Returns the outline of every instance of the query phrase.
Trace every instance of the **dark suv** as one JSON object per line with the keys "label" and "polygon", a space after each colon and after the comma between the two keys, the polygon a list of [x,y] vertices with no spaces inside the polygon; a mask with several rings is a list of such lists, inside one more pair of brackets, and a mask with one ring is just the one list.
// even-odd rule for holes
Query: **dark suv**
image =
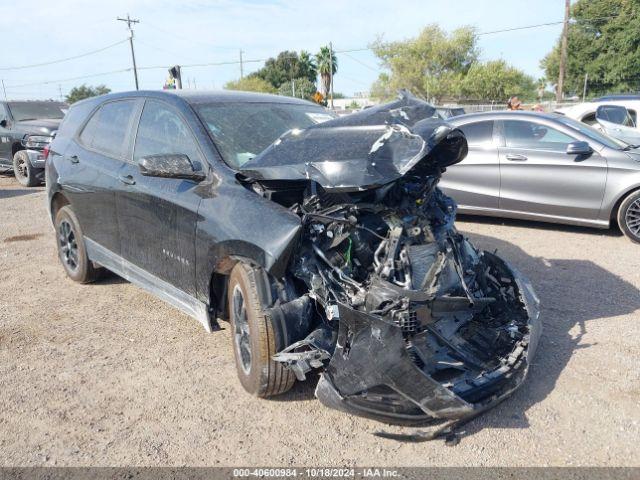
{"label": "dark suv", "polygon": [[43,182],[46,151],[68,107],[65,103],[50,101],[9,101],[0,103],[0,169],[13,169],[16,179],[24,186],[35,186]]}
{"label": "dark suv", "polygon": [[405,93],[396,101],[341,118],[312,103],[285,97],[243,93],[134,92],[109,95],[72,105],[53,142],[47,162],[47,187],[51,218],[55,225],[59,257],[69,277],[80,282],[91,282],[104,267],[139,285],[201,321],[207,331],[217,328],[217,319],[229,319],[238,374],[246,391],[264,397],[282,393],[314,371],[321,372],[316,394],[325,405],[391,422],[408,423],[434,418],[455,420],[474,415],[501,400],[523,382],[540,334],[537,297],[527,281],[493,253],[477,251],[454,227],[455,203],[436,188],[444,168],[463,159],[467,151],[464,134],[435,117],[433,107]]}

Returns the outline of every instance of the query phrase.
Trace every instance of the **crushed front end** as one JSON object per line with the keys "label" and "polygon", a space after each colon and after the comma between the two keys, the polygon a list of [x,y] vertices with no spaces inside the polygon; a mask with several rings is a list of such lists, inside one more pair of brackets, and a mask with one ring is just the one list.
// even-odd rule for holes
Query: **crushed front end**
{"label": "crushed front end", "polygon": [[[266,158],[266,169],[254,168],[254,178],[243,179],[256,192],[291,209],[301,217],[302,232],[284,278],[288,290],[296,292],[295,300],[273,307],[267,314],[280,321],[309,326],[308,336],[287,346],[273,358],[287,365],[301,381],[313,370],[321,372],[316,394],[324,405],[390,423],[414,424],[433,419],[461,419],[470,417],[500,401],[523,383],[540,336],[538,300],[530,284],[518,272],[493,253],[477,251],[454,227],[456,204],[436,187],[445,166],[461,160],[467,152],[463,134],[437,121],[425,121],[426,103],[404,97],[399,103],[354,120],[339,120],[306,134],[316,153],[323,137],[359,135],[366,147],[365,161],[356,169],[358,154],[352,147],[346,159],[330,162],[344,154],[339,143],[327,147],[318,162],[272,166]],[[289,141],[294,147],[302,135]],[[286,158],[286,137],[281,150]],[[387,118],[380,129],[380,118]]]}

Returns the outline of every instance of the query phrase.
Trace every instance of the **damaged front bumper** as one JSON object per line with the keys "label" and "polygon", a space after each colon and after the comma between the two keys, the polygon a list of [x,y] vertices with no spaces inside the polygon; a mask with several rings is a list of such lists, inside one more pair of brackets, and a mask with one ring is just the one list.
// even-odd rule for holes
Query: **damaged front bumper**
{"label": "damaged front bumper", "polygon": [[[345,305],[339,305],[340,324],[335,350],[316,388],[316,396],[326,406],[388,423],[403,425],[416,425],[430,422],[435,419],[452,420],[463,420],[474,416],[498,403],[515,391],[523,382],[536,351],[541,333],[541,323],[539,317],[539,301],[530,283],[514,269],[503,262],[515,281],[521,304],[527,315],[526,326],[527,332],[520,340],[513,342],[511,350],[494,368],[478,373],[480,366],[474,366],[475,359],[463,357],[460,362],[470,369],[469,374],[445,379],[437,375],[429,375],[412,350],[422,339],[414,337],[408,342],[400,327],[379,317],[355,310]],[[423,336],[432,336],[428,331]]]}

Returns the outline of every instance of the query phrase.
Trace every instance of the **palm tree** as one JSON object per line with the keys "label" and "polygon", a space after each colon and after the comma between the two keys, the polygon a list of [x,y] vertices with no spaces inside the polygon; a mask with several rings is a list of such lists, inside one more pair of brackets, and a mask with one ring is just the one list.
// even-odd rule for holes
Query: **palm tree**
{"label": "palm tree", "polygon": [[299,56],[299,68],[300,76],[306,78],[315,85],[317,78],[317,67],[315,61],[309,52],[302,50]]}
{"label": "palm tree", "polygon": [[338,63],[335,55],[328,46],[320,47],[320,52],[316,55],[316,63],[318,72],[321,77],[321,82],[323,93],[326,97],[328,96],[330,89],[331,76],[337,72],[337,67]]}

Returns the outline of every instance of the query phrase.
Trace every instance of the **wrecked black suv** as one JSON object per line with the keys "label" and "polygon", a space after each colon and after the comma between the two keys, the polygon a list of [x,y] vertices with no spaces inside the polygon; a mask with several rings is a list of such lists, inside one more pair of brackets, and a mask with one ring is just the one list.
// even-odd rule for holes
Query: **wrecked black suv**
{"label": "wrecked black suv", "polygon": [[538,301],[529,283],[497,255],[476,250],[454,227],[456,204],[436,187],[444,168],[462,160],[468,151],[463,133],[434,117],[433,107],[405,93],[396,101],[338,119],[313,103],[283,97],[242,93],[135,92],[110,95],[74,104],[61,125],[47,161],[47,187],[51,215],[56,231],[59,257],[68,275],[76,281],[91,282],[104,267],[143,287],[201,321],[208,330],[217,329],[217,318],[230,320],[238,376],[246,391],[264,397],[281,394],[314,371],[320,374],[316,395],[324,405],[393,423],[410,424],[428,419],[465,419],[500,401],[523,382],[539,338]]}

